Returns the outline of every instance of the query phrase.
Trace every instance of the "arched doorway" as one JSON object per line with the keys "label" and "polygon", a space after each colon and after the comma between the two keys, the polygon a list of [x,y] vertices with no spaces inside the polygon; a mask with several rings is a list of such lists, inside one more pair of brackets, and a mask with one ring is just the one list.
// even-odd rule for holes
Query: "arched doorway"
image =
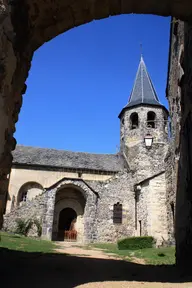
{"label": "arched doorway", "polygon": [[[61,211],[59,215],[58,232],[57,240],[59,241],[68,240],[76,240],[76,237],[71,237],[75,239],[70,239],[70,235],[69,235],[68,231],[72,231],[76,232],[75,227],[75,223],[77,218],[77,214],[74,209],[67,207],[69,208],[65,208],[62,210]],[[75,234],[71,236],[75,236]]]}
{"label": "arched doorway", "polygon": [[57,190],[56,194],[54,212],[53,222],[52,235],[52,241],[77,241],[84,242],[84,213],[86,202],[83,192],[77,187],[73,185],[65,185]]}

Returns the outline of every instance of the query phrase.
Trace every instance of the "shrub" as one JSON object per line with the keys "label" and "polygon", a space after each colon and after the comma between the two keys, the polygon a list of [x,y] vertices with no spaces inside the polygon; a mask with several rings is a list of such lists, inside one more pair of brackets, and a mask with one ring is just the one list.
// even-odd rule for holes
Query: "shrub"
{"label": "shrub", "polygon": [[37,229],[38,238],[39,237],[41,237],[42,231],[42,227],[40,221],[38,219],[34,219],[33,223],[36,225]]}
{"label": "shrub", "polygon": [[22,235],[27,236],[29,232],[33,225],[35,225],[37,228],[37,233],[38,237],[40,237],[42,233],[42,229],[41,222],[37,219],[32,220],[30,219],[26,220],[22,219],[17,219],[16,222],[16,229],[15,233],[17,234],[21,234]]}
{"label": "shrub", "polygon": [[22,235],[27,236],[27,235],[33,224],[33,221],[29,219],[27,220],[21,219],[17,219],[16,222],[16,227],[17,225],[15,233],[17,234],[21,234]]}
{"label": "shrub", "polygon": [[132,237],[123,239],[118,241],[118,249],[121,250],[134,250],[146,248],[152,248],[154,243],[154,238],[149,236],[146,236],[142,237]]}

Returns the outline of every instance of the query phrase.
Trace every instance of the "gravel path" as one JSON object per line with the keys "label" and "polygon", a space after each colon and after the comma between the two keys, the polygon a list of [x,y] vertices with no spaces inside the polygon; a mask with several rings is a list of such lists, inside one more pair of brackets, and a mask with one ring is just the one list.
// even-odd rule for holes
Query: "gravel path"
{"label": "gravel path", "polygon": [[55,252],[62,253],[66,253],[74,256],[78,256],[82,257],[98,259],[112,259],[117,260],[117,256],[116,258],[115,255],[109,254],[104,253],[104,251],[99,249],[86,249],[82,247],[79,246],[79,247],[70,243],[68,243],[60,242],[56,243],[58,247],[59,248],[55,249]]}

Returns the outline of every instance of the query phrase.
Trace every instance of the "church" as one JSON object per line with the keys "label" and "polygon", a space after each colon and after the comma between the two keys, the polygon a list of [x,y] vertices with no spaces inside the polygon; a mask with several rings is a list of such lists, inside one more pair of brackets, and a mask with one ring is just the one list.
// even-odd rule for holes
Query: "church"
{"label": "church", "polygon": [[[169,112],[160,102],[146,67],[143,57],[141,57],[133,88],[127,105],[119,113],[120,127],[120,151],[116,154],[97,154],[31,147],[18,145],[13,153],[13,163],[9,179],[9,186],[6,210],[4,217],[4,229],[8,231],[15,231],[16,219],[38,219],[42,227],[41,239],[57,241],[76,241],[81,243],[102,242],[114,242],[121,238],[132,236],[153,236],[156,240],[157,245],[161,245],[165,241],[170,241],[173,237],[173,227],[170,228],[168,217],[165,160],[169,145],[168,120]],[[171,210],[174,217],[174,204]]]}

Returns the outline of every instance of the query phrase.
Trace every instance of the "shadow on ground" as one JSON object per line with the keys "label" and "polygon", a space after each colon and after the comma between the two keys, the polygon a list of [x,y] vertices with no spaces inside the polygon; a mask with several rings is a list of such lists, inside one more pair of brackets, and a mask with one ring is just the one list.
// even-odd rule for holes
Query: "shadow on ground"
{"label": "shadow on ground", "polygon": [[5,248],[0,248],[0,277],[1,281],[0,286],[2,288],[6,287],[10,288],[14,287],[26,287],[30,288],[33,287],[38,288],[47,287],[45,288],[59,287],[70,288],[91,282],[114,281],[136,281],[159,282],[177,283],[190,282],[192,281],[192,279],[180,277],[176,267],[171,265],[158,266],[148,265],[141,265],[121,260],[101,259],[95,259],[83,257],[71,256],[63,254],[45,253],[32,253],[9,250]]}

